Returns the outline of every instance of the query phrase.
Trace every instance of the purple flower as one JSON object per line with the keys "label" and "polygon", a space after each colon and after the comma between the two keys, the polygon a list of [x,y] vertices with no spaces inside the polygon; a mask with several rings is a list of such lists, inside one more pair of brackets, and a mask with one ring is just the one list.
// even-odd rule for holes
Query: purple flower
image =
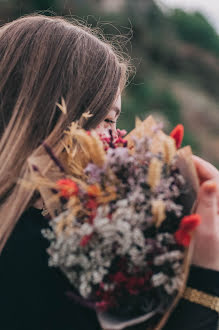
{"label": "purple flower", "polygon": [[99,183],[101,179],[101,177],[103,173],[103,169],[92,163],[89,163],[85,169],[85,174],[88,175],[88,183],[90,184]]}

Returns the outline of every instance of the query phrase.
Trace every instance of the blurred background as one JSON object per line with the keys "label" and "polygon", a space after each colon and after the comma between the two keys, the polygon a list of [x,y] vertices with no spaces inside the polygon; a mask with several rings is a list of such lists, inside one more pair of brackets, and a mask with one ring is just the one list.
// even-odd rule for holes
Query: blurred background
{"label": "blurred background", "polygon": [[0,0],[0,25],[26,14],[36,12],[48,15],[61,15],[67,17],[81,18],[90,26],[102,28],[108,37],[115,40],[131,58],[136,72],[130,77],[128,85],[123,96],[123,110],[118,124],[118,128],[125,128],[129,131],[134,127],[135,117],[139,116],[143,120],[148,114],[152,114],[164,122],[165,131],[169,132],[178,123],[182,123],[185,127],[185,135],[184,144],[190,144],[195,152],[219,167],[219,30],[219,0],[213,0],[86,0]]}

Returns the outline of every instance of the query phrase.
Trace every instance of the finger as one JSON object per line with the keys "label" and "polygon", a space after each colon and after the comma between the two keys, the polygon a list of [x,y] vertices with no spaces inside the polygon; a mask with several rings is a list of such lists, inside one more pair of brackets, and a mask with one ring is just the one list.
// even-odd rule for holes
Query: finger
{"label": "finger", "polygon": [[214,226],[217,216],[217,186],[215,182],[210,180],[205,182],[201,185],[198,198],[198,202],[196,211],[201,217],[204,223],[201,225],[205,226],[205,225],[209,226]]}
{"label": "finger", "polygon": [[216,179],[218,182],[219,180],[219,172],[213,165],[197,156],[194,156],[193,154],[193,159],[198,175],[200,180],[200,184],[207,180]]}
{"label": "finger", "polygon": [[197,156],[193,155],[194,164],[195,164],[198,174],[200,182],[200,184],[204,183],[207,180],[214,180],[217,186],[217,214],[219,214],[219,172],[216,167],[215,167],[211,164],[208,162]]}

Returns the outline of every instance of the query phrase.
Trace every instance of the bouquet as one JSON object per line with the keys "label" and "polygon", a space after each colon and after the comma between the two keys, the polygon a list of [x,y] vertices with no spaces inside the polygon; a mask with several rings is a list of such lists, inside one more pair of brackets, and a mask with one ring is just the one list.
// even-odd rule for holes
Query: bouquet
{"label": "bouquet", "polygon": [[64,153],[58,159],[48,145],[43,145],[59,173],[59,178],[55,181],[42,176],[36,165],[32,166],[38,181],[38,188],[41,192],[47,209],[50,215],[50,229],[44,230],[43,235],[51,242],[48,249],[50,266],[59,267],[72,284],[71,298],[96,310],[102,328],[108,330],[124,328],[147,320],[147,327],[160,329],[183,290],[188,270],[192,232],[200,222],[199,216],[192,213],[198,187],[198,182],[191,158],[190,147],[179,149],[183,135],[183,125],[178,125],[169,136],[163,133],[160,126],[150,117],[143,122],[137,119],[136,128],[125,138],[125,132],[118,130],[116,140],[111,131],[109,137],[99,136],[93,131],[84,131],[74,122],[65,135]]}

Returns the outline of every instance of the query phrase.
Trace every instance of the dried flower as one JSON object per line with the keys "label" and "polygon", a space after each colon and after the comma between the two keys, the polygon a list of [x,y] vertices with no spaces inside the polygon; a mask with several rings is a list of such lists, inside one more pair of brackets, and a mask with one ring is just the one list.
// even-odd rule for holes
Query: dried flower
{"label": "dried flower", "polygon": [[176,153],[176,151],[175,140],[171,137],[165,137],[164,142],[163,140],[164,150],[164,157],[165,161],[167,164],[171,164],[172,161]]}
{"label": "dried flower", "polygon": [[152,215],[153,215],[156,226],[157,227],[159,227],[164,220],[166,216],[165,209],[165,203],[161,200],[153,200],[151,204],[152,204]]}
{"label": "dried flower", "polygon": [[87,192],[90,197],[96,197],[100,195],[101,194],[101,190],[99,184],[96,184],[88,186]]}
{"label": "dried flower", "polygon": [[192,214],[188,216],[184,216],[182,220],[181,221],[180,225],[180,229],[184,230],[188,232],[192,232],[196,227],[200,225],[201,221],[201,219],[200,215],[196,214]]}
{"label": "dried flower", "polygon": [[148,173],[147,181],[153,191],[156,188],[160,181],[161,177],[162,166],[162,162],[158,159],[154,157],[151,161],[149,166]]}
{"label": "dried flower", "polygon": [[[57,182],[59,194],[55,193],[61,201],[61,213],[50,221],[51,229],[43,232],[50,242],[48,251],[50,256],[49,265],[61,268],[81,298],[94,304],[98,310],[113,310],[122,315],[137,315],[143,312],[152,310],[155,305],[163,309],[172,302],[181,284],[181,274],[183,270],[184,248],[188,246],[191,238],[191,233],[201,220],[195,215],[182,217],[184,210],[179,198],[185,190],[185,180],[176,168],[173,161],[177,157],[175,139],[164,135],[161,131],[159,126],[154,124],[150,125],[150,135],[141,134],[141,127],[145,127],[142,122],[137,121],[137,136],[132,136],[131,145],[124,138],[126,132],[118,130],[115,138],[111,130],[109,137],[104,136],[98,137],[96,133],[92,131],[86,132],[79,128],[77,123],[72,125],[67,133],[66,152],[69,172],[67,177]],[[173,135],[180,141],[180,135],[177,130]],[[153,137],[157,145],[153,148]],[[74,147],[73,139],[78,147]],[[153,300],[152,304],[147,303]]]}
{"label": "dried flower", "polygon": [[67,113],[67,109],[65,101],[63,97],[61,97],[61,104],[57,103],[56,104],[58,107],[63,113],[64,114],[66,115]]}
{"label": "dried flower", "polygon": [[181,221],[179,229],[177,230],[175,234],[175,238],[178,243],[178,244],[182,245],[186,247],[189,246],[191,240],[191,236],[192,232],[196,229],[196,227],[200,225],[201,221],[201,219],[199,215],[197,214],[193,214],[188,216],[183,217],[183,218]]}
{"label": "dried flower", "polygon": [[184,128],[182,124],[178,124],[172,131],[170,134],[170,135],[175,141],[177,150],[181,145],[183,140],[184,132]]}
{"label": "dried flower", "polygon": [[67,198],[77,195],[78,191],[78,187],[76,183],[73,180],[69,179],[61,179],[57,181],[57,185],[60,191],[61,196]]}
{"label": "dried flower", "polygon": [[180,229],[176,231],[175,235],[174,235],[177,242],[179,244],[185,247],[187,247],[190,245],[191,237],[191,236],[187,231]]}

